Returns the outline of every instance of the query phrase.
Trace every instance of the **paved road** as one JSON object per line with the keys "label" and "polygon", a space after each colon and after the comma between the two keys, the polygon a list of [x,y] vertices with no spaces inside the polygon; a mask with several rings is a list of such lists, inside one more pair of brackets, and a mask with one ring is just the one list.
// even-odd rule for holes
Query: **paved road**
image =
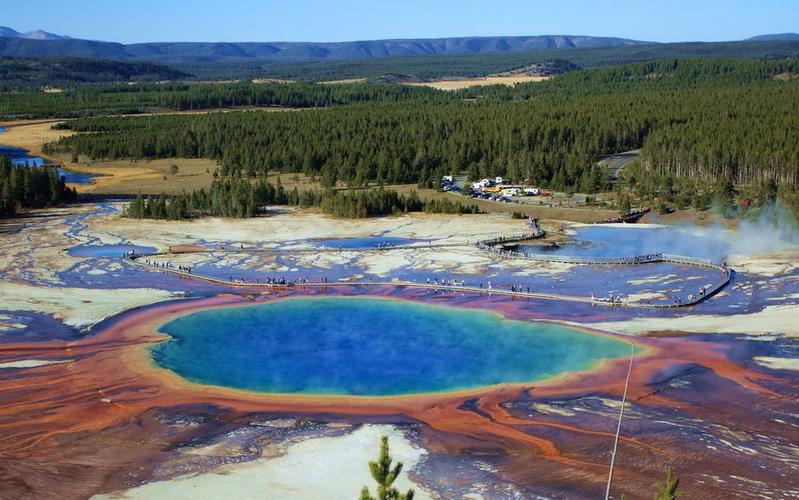
{"label": "paved road", "polygon": [[639,149],[629,151],[612,155],[608,155],[601,158],[598,164],[607,168],[608,173],[608,177],[611,183],[618,182],[623,168],[631,162],[637,159],[640,155],[641,150]]}

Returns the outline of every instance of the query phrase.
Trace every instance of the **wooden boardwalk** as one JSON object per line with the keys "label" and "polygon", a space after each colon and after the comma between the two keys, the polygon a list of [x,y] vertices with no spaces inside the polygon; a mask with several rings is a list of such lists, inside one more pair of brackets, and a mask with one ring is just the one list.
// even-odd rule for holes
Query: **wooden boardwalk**
{"label": "wooden boardwalk", "polygon": [[[602,304],[619,306],[624,304],[605,302],[585,297],[533,292],[516,292],[504,289],[491,289],[460,285],[439,285],[400,280],[384,281],[322,282],[302,282],[281,284],[277,283],[267,283],[236,280],[231,281],[195,273],[190,273],[173,268],[150,265],[140,262],[137,258],[127,260],[145,268],[179,276],[184,278],[203,281],[234,288],[259,289],[267,290],[336,288],[357,287],[402,287],[443,291],[465,292],[492,295],[512,296],[564,301]],[[631,304],[632,307],[643,307],[643,305]]]}
{"label": "wooden boardwalk", "polygon": [[732,278],[732,271],[725,263],[717,264],[708,259],[663,253],[658,253],[627,257],[583,257],[547,254],[522,252],[500,248],[500,245],[531,240],[543,236],[543,230],[538,229],[532,233],[510,236],[503,236],[487,240],[478,241],[475,246],[485,252],[507,259],[519,259],[540,262],[548,262],[585,265],[620,266],[668,263],[711,269],[720,273],[721,278],[708,287],[704,288],[704,293],[698,294],[692,298],[672,304],[643,304],[623,303],[628,307],[637,307],[668,308],[693,306],[706,300],[728,285]]}
{"label": "wooden boardwalk", "polygon": [[667,254],[654,254],[643,256],[611,258],[597,258],[575,257],[523,253],[500,249],[498,245],[534,239],[543,236],[543,230],[536,228],[532,231],[521,235],[500,237],[476,242],[474,246],[499,258],[568,263],[587,265],[636,265],[666,262],[714,269],[722,272],[722,278],[693,299],[679,302],[644,303],[530,291],[528,292],[495,288],[491,289],[459,284],[432,284],[401,280],[383,281],[267,283],[221,279],[160,265],[146,264],[149,258],[191,253],[274,253],[341,252],[363,252],[468,246],[462,243],[427,245],[420,244],[356,249],[347,249],[330,247],[288,250],[275,248],[265,249],[249,249],[241,247],[199,248],[185,248],[175,251],[129,256],[125,259],[130,263],[150,269],[179,276],[183,278],[203,281],[227,287],[252,289],[275,290],[291,288],[385,287],[389,286],[444,291],[460,292],[585,303],[614,307],[653,308],[672,308],[693,306],[711,297],[730,282],[731,270],[724,265],[713,264],[710,260]]}

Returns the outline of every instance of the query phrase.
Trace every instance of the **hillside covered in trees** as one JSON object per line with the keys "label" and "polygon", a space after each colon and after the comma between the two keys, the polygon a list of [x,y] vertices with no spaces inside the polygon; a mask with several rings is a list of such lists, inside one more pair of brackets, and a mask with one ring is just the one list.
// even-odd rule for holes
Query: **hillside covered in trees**
{"label": "hillside covered in trees", "polygon": [[293,108],[325,107],[363,102],[392,102],[410,99],[442,99],[446,97],[441,93],[427,87],[393,86],[373,84],[351,85],[328,85],[305,83],[236,83],[232,84],[190,83],[146,83],[134,85],[122,84],[88,85],[69,89],[56,93],[47,93],[32,90],[0,93],[0,119],[55,117],[73,117],[114,114],[135,114],[154,111],[181,111],[228,108],[277,106]]}
{"label": "hillside covered in trees", "polygon": [[[219,160],[223,177],[258,176],[270,171],[299,172],[320,178],[324,186],[332,186],[339,180],[358,187],[370,182],[436,184],[441,175],[464,171],[472,178],[499,175],[559,189],[593,192],[603,188],[603,175],[594,164],[601,155],[643,147],[642,161],[649,172],[713,182],[721,177],[739,185],[772,179],[791,190],[799,186],[799,79],[784,76],[799,73],[798,61],[673,60],[569,73],[545,83],[486,87],[456,92],[407,93],[388,90],[389,99],[293,113],[236,113],[147,117],[105,117],[66,122],[65,127],[93,134],[77,134],[49,147],[50,151],[83,154],[93,158],[136,158],[203,157]],[[348,91],[359,95],[356,85]]]}
{"label": "hillside covered in trees", "polygon": [[148,62],[124,62],[67,57],[59,58],[36,58],[0,57],[0,91],[5,91],[38,87],[61,87],[92,83],[172,80],[189,78],[191,75],[167,66]]}

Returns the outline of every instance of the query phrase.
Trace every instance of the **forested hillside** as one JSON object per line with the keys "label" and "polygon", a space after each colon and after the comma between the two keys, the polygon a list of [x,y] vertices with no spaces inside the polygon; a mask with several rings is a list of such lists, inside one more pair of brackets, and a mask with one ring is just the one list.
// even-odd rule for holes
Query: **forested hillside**
{"label": "forested hillside", "polygon": [[0,119],[54,117],[73,117],[112,114],[134,114],[152,111],[180,111],[223,108],[273,106],[304,108],[329,106],[363,102],[386,101],[393,102],[412,98],[417,99],[445,98],[443,94],[430,88],[371,84],[351,85],[326,85],[306,83],[261,83],[205,84],[180,83],[158,84],[151,83],[132,85],[123,84],[82,86],[57,93],[44,93],[40,91],[0,92]]}
{"label": "forested hillside", "polygon": [[72,58],[22,58],[0,57],[0,91],[5,91],[37,87],[58,87],[73,86],[88,83],[97,83],[139,81],[151,81],[185,79],[191,75],[167,66],[145,62],[125,62]]}
{"label": "forested hillside", "polygon": [[796,60],[765,62],[718,60],[691,60],[636,64],[618,68],[588,70],[564,75],[550,82],[509,87],[499,86],[453,93],[432,94],[434,98],[375,102],[293,113],[231,113],[207,115],[85,119],[67,123],[66,128],[99,133],[71,136],[50,147],[52,151],[63,151],[98,158],[128,158],[206,157],[220,161],[222,176],[260,176],[268,171],[299,172],[318,177],[329,187],[339,180],[357,186],[370,182],[435,184],[443,173],[467,172],[471,178],[499,175],[516,180],[526,180],[553,188],[594,192],[604,187],[604,174],[594,164],[601,155],[643,147],[642,160],[651,173],[712,182],[722,177],[740,185],[770,180],[795,190],[799,185],[799,80],[774,77],[799,71]]}
{"label": "forested hillside", "polygon": [[[524,100],[536,95],[563,92],[588,94],[618,92],[620,86],[632,86],[633,90],[663,89],[669,86],[683,88],[699,85],[723,85],[765,82],[777,75],[797,74],[796,59],[783,59],[775,61],[715,60],[673,61],[642,63],[566,73],[550,84],[520,84],[511,89],[505,86],[477,87],[459,92],[441,92],[429,88],[369,83],[328,85],[305,83],[157,83],[84,85],[53,93],[30,90],[0,92],[0,119],[91,116],[113,114],[133,114],[156,111],[174,111],[263,106],[306,107],[324,107],[365,102],[396,102],[411,99],[446,101],[459,101],[464,98],[487,97],[506,100]],[[554,66],[567,68],[569,64],[563,61],[550,61]],[[115,68],[113,63],[102,63],[110,66],[109,72]],[[0,62],[0,75],[4,66]]]}

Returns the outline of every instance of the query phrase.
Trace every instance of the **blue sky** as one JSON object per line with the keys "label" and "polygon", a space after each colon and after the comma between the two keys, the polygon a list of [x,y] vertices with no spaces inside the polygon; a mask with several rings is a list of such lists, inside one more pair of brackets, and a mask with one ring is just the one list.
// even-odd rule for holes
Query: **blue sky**
{"label": "blue sky", "polygon": [[711,41],[740,39],[759,34],[799,31],[799,0],[610,0],[598,1],[576,0],[509,0],[499,1],[405,0],[401,1],[357,0],[340,1],[302,0],[1,0],[0,24],[22,31],[41,29],[74,37],[128,43],[154,41],[338,41],[392,38],[413,38],[482,35],[519,35],[560,34],[610,36],[656,41]]}

